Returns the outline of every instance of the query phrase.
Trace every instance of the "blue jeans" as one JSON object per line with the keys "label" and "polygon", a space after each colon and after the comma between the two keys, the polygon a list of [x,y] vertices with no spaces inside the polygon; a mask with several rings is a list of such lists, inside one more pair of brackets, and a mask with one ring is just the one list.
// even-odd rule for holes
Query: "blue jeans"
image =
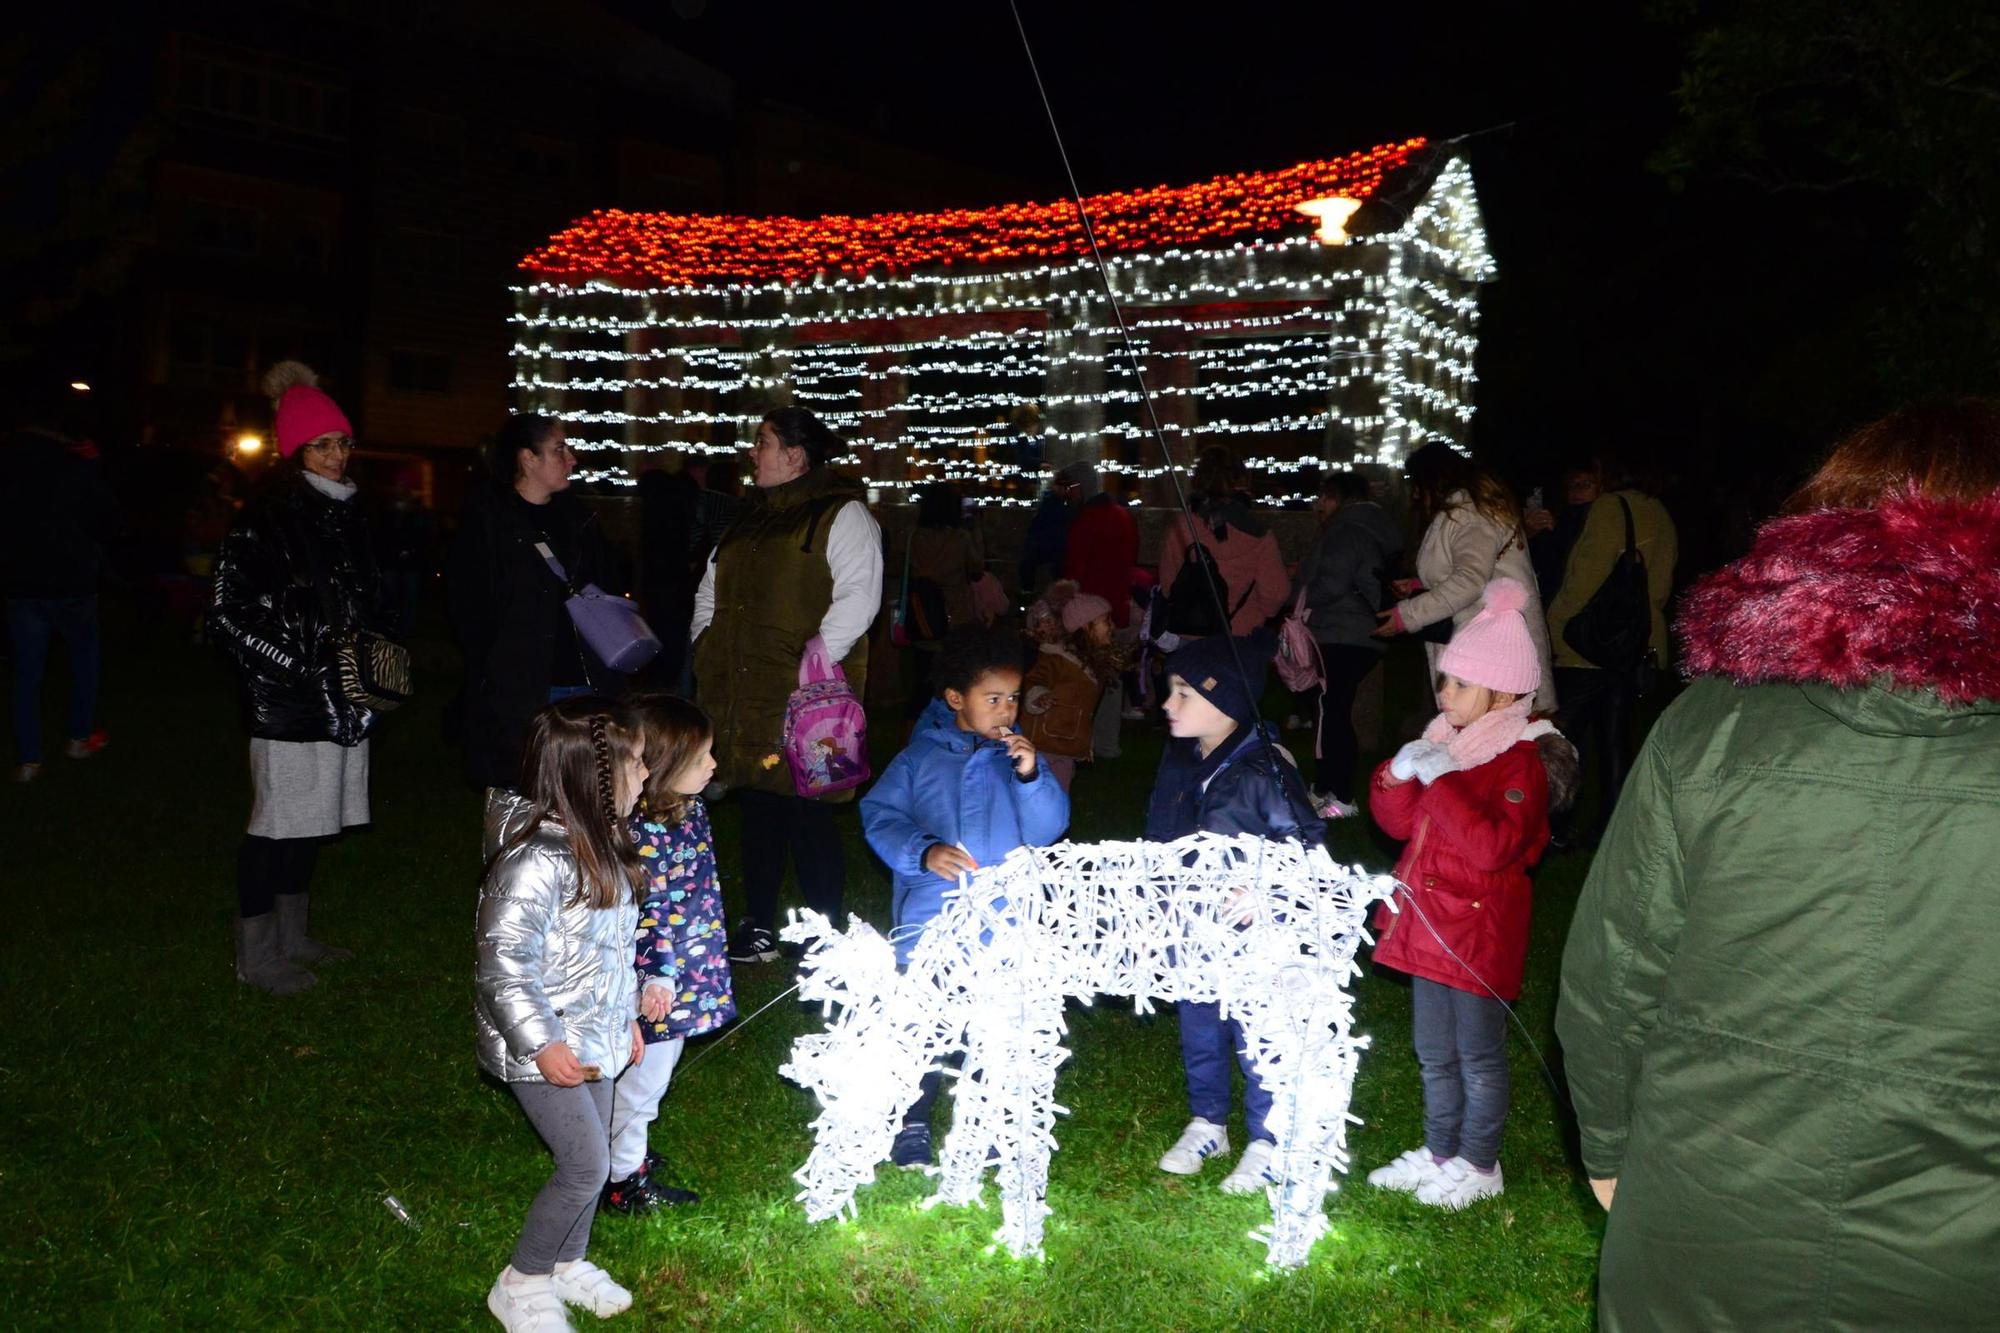
{"label": "blue jeans", "polygon": [[1478,1169],[1489,1170],[1494,1166],[1510,1101],[1510,1079],[1506,1055],[1507,1018],[1505,1006],[1489,995],[1477,995],[1419,977],[1413,979],[1413,1041],[1420,1062],[1424,1095],[1426,1147],[1437,1157],[1461,1156]]}
{"label": "blue jeans", "polygon": [[42,756],[41,694],[51,637],[58,635],[66,642],[70,658],[71,682],[68,734],[74,740],[88,739],[94,727],[101,661],[96,595],[61,598],[9,598],[5,607],[14,660],[13,713],[18,760],[22,763],[40,763]]}
{"label": "blue jeans", "polygon": [[1218,1004],[1211,1002],[1182,1002],[1177,1005],[1184,1070],[1191,1115],[1219,1125],[1226,1122],[1232,1101],[1232,1066],[1241,1064],[1245,1079],[1245,1115],[1248,1138],[1274,1141],[1266,1125],[1274,1099],[1254,1075],[1240,1022],[1221,1018]]}

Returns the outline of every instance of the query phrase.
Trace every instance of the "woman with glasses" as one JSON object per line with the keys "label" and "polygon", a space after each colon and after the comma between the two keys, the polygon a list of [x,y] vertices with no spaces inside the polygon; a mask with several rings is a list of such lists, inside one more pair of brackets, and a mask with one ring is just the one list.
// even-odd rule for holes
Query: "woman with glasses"
{"label": "woman with glasses", "polygon": [[306,934],[308,891],[321,840],[368,821],[368,737],[378,715],[347,698],[337,676],[335,652],[359,630],[386,631],[379,574],[347,470],[353,447],[352,426],[307,366],[285,361],[266,374],[263,386],[274,402],[280,462],[221,545],[215,567],[211,628],[240,671],[249,723],[253,808],[238,859],[237,974],[240,980],[275,994],[291,994],[316,983],[300,964],[343,960],[351,954],[313,940]]}

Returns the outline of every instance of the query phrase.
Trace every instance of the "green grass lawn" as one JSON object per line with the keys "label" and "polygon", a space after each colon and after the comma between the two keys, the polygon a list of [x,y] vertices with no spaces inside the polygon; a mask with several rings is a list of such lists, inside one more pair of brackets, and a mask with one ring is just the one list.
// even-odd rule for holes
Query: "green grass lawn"
{"label": "green grass lawn", "polygon": [[[8,1327],[433,1328],[491,1325],[482,1303],[549,1161],[509,1094],[475,1070],[470,982],[479,814],[438,725],[456,664],[441,643],[419,644],[422,699],[387,721],[374,743],[373,828],[325,849],[315,887],[317,932],[360,953],[302,997],[274,1000],[232,979],[233,857],[249,801],[242,734],[219,659],[134,629],[114,627],[103,712],[114,747],[86,764],[53,758],[40,782],[0,793],[6,928],[0,932],[0,1004],[12,1028],[0,1052],[0,1255]],[[790,1177],[810,1148],[811,1096],[775,1073],[793,1036],[819,1026],[818,1011],[787,1000],[732,1034],[692,1042],[652,1136],[701,1206],[646,1220],[600,1217],[591,1255],[638,1294],[620,1328],[835,1329],[1588,1328],[1601,1217],[1573,1169],[1562,1119],[1534,1053],[1515,1035],[1505,1197],[1453,1216],[1368,1188],[1358,1177],[1421,1139],[1421,1099],[1404,987],[1379,974],[1359,982],[1360,1027],[1374,1038],[1355,1089],[1354,1174],[1328,1202],[1333,1229],[1301,1272],[1271,1275],[1250,1232],[1269,1217],[1266,1202],[1219,1194],[1220,1165],[1192,1181],[1161,1175],[1154,1163],[1185,1121],[1175,1024],[1116,1002],[1069,1007],[1071,1058],[1062,1075],[1046,1258],[1024,1263],[990,1250],[999,1208],[920,1210],[932,1182],[884,1167],[851,1223],[808,1225]],[[1135,837],[1159,744],[1149,727],[1129,726],[1126,754],[1078,778],[1074,838]],[[1543,866],[1521,1020],[1547,1050],[1560,945],[1588,861],[1568,854]],[[887,880],[848,813],[849,909],[886,926]],[[792,984],[787,966],[738,969],[738,1007],[751,1013]],[[1386,870],[1392,852],[1352,820],[1337,830],[1336,855]],[[1392,717],[1418,709],[1415,665],[1392,662]],[[734,896],[735,805],[716,810],[726,889]],[[406,1227],[381,1202],[390,1193],[412,1214]]]}

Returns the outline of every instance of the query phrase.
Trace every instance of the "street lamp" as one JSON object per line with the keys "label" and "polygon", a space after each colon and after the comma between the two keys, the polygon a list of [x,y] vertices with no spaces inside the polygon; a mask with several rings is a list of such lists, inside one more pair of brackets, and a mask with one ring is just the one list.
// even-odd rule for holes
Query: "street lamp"
{"label": "street lamp", "polygon": [[264,442],[261,436],[254,433],[246,433],[239,436],[235,442],[236,451],[241,455],[253,455],[263,450]]}

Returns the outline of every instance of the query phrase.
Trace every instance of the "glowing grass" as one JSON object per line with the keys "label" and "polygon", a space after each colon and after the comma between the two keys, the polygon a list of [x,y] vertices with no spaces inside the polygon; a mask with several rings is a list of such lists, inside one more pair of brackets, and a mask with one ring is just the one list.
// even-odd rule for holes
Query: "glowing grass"
{"label": "glowing grass", "polygon": [[[456,662],[438,642],[419,643],[422,694],[392,720],[375,747],[377,827],[325,852],[315,904],[326,936],[361,952],[295,1001],[272,1001],[234,984],[227,955],[233,859],[248,796],[229,686],[215,659],[114,625],[104,712],[115,746],[87,764],[52,763],[39,783],[0,794],[9,930],[0,941],[0,992],[13,1019],[0,1070],[0,1273],[9,1328],[223,1327],[443,1328],[484,1326],[483,1296],[547,1167],[543,1150],[506,1093],[474,1073],[469,1006],[477,809],[438,733]],[[819,1026],[818,1009],[785,1002],[681,1074],[653,1138],[702,1205],[651,1220],[600,1219],[592,1255],[635,1290],[639,1307],[609,1327],[727,1329],[929,1328],[1046,1329],[1589,1327],[1599,1220],[1572,1173],[1555,1107],[1531,1054],[1516,1040],[1505,1198],[1450,1216],[1348,1180],[1327,1201],[1333,1229],[1300,1272],[1271,1276],[1250,1232],[1270,1218],[1263,1199],[1220,1196],[1221,1164],[1196,1179],[1165,1178],[1154,1163],[1185,1121],[1174,1020],[1117,1005],[1071,1006],[1051,1190],[1045,1261],[1023,1263],[992,1247],[998,1203],[924,1211],[934,1180],[883,1166],[847,1225],[807,1225],[790,1175],[810,1150],[811,1099],[775,1074],[796,1034]],[[1404,988],[1375,977],[1357,984],[1359,1027],[1374,1037],[1355,1086],[1355,1176],[1418,1141],[1422,1115]],[[1126,756],[1078,779],[1078,837],[1132,836],[1158,753],[1151,732],[1130,726]],[[1557,953],[1584,863],[1570,856],[1542,872],[1523,1019],[1546,1044]],[[854,911],[883,922],[888,886],[847,817]],[[738,1002],[751,1012],[792,984],[782,967],[742,969]],[[1389,854],[1352,820],[1336,829],[1337,857],[1386,867]],[[733,872],[736,809],[718,810],[725,878]],[[1393,685],[1415,685],[1415,667],[1391,661]],[[403,1226],[380,1201],[399,1198],[416,1225]],[[883,718],[877,740],[892,745],[903,727]],[[1391,713],[1419,707],[1411,689]]]}

